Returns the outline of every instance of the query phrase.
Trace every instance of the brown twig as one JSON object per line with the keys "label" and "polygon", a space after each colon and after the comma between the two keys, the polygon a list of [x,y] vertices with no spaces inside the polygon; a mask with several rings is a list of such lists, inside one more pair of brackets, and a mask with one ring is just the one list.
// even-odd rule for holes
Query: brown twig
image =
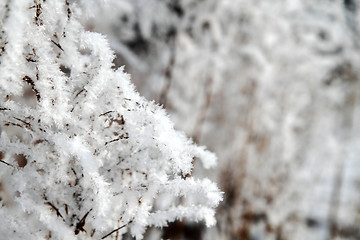
{"label": "brown twig", "polygon": [[76,225],[75,232],[74,230],[75,234],[75,235],[79,234],[80,231],[85,231],[86,233],[86,230],[84,228],[86,219],[88,215],[92,210],[91,208],[84,216]]}
{"label": "brown twig", "polygon": [[129,223],[133,222],[131,221],[127,224],[125,224],[115,229],[101,238],[101,239],[105,239],[106,238],[115,232],[116,232],[128,225]]}
{"label": "brown twig", "polygon": [[122,139],[128,139],[129,138],[127,134],[123,134],[121,135],[119,136],[121,137],[108,141],[109,142],[105,142],[105,146],[110,143],[118,141]]}
{"label": "brown twig", "polygon": [[5,164],[6,165],[13,167],[15,167],[13,165],[6,162],[2,160],[0,160],[0,162]]}
{"label": "brown twig", "polygon": [[103,116],[109,113],[113,112],[115,111],[107,111],[107,112],[100,114],[99,117],[102,116]]}
{"label": "brown twig", "polygon": [[[31,86],[31,88],[35,93],[37,100],[39,101],[41,97],[40,98],[40,94],[38,90],[36,89],[34,81],[28,76],[24,76],[23,79],[26,82]],[[38,75],[37,78],[38,80]]]}
{"label": "brown twig", "polygon": [[27,126],[27,128],[31,129],[31,124],[23,120],[16,117],[13,118],[23,123]]}
{"label": "brown twig", "polygon": [[56,41],[52,40],[50,41],[58,47],[58,48],[64,52],[64,51],[60,44],[55,42]]}
{"label": "brown twig", "polygon": [[42,15],[42,8],[40,3],[36,3],[36,14],[34,18],[35,19],[35,23],[38,27],[39,26],[43,25],[43,22],[41,18],[40,17],[41,13]]}
{"label": "brown twig", "polygon": [[84,90],[87,90],[83,87],[75,96],[74,99],[78,97]]}
{"label": "brown twig", "polygon": [[44,203],[50,206],[51,206],[52,209],[55,210],[56,213],[59,218],[60,216],[63,220],[64,221],[65,221],[64,217],[63,217],[58,209],[59,208],[57,208],[50,202],[48,202]]}

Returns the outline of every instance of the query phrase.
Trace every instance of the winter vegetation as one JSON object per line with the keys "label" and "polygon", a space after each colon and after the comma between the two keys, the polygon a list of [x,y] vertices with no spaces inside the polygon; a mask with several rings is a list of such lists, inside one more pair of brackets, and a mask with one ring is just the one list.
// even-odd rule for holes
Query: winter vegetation
{"label": "winter vegetation", "polygon": [[109,0],[100,5],[97,1],[83,1],[83,7],[87,13],[81,21],[87,29],[105,34],[117,56],[114,62],[118,66],[124,65],[140,93],[144,96],[165,106],[177,128],[182,130],[199,144],[208,146],[219,158],[218,166],[211,172],[204,170],[195,162],[194,176],[210,176],[219,183],[226,196],[217,211],[217,227],[208,229],[186,222],[171,225],[162,236],[172,239],[315,239],[359,239],[360,200],[359,189],[360,176],[359,141],[359,94],[360,62],[359,39],[360,2],[356,0],[274,0],[148,0]]}
{"label": "winter vegetation", "polygon": [[182,133],[174,130],[173,125],[162,108],[153,102],[149,102],[139,95],[130,81],[130,76],[120,68],[115,68],[113,63],[114,55],[106,38],[98,33],[86,31],[79,21],[83,13],[78,3],[66,1],[24,0],[1,1],[0,112],[0,198],[0,239],[121,239],[125,233],[137,239],[142,239],[145,231],[149,226],[162,227],[176,220],[203,221],[208,227],[215,224],[215,209],[222,198],[222,194],[215,184],[206,178],[197,179],[192,177],[193,161],[201,161],[205,168],[213,167],[217,161],[215,155],[196,145]]}
{"label": "winter vegetation", "polygon": [[360,123],[359,119],[360,109],[360,2],[355,0],[52,0],[1,0],[0,6],[0,239],[122,239],[221,240],[225,239],[256,240],[341,240],[360,239]]}

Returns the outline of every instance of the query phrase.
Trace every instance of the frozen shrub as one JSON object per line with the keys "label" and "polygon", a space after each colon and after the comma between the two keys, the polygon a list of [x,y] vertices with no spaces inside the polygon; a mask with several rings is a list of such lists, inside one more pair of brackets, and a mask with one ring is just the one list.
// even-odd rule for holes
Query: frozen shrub
{"label": "frozen shrub", "polygon": [[90,239],[109,238],[128,232],[140,240],[147,226],[166,226],[169,221],[185,218],[195,221],[205,221],[208,226],[215,224],[214,209],[222,198],[219,189],[209,179],[198,180],[191,177],[192,163],[195,158],[201,160],[206,168],[215,165],[216,157],[202,147],[196,146],[181,133],[174,130],[173,125],[161,107],[142,98],[135,90],[128,75],[121,69],[113,69],[113,54],[106,39],[100,34],[85,31],[77,19],[81,12],[77,5],[67,1],[15,0],[1,2],[0,69],[0,187],[0,234],[2,239]]}

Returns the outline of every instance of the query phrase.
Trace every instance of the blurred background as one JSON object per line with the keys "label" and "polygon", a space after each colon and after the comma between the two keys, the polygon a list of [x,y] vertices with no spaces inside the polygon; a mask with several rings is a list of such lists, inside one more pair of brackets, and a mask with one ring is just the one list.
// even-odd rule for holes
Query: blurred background
{"label": "blurred background", "polygon": [[224,200],[217,209],[217,226],[207,229],[202,223],[176,222],[163,229],[149,229],[146,239],[202,239],[285,240],[360,239],[360,44],[360,2],[356,0],[97,0],[83,0],[83,24],[91,31],[101,32],[107,36],[116,55],[115,68],[124,65],[141,95],[162,105],[166,108],[177,129],[183,131],[197,143],[206,146],[218,156],[218,166],[210,171],[205,171],[195,158],[193,176],[210,178],[218,183],[224,193]]}

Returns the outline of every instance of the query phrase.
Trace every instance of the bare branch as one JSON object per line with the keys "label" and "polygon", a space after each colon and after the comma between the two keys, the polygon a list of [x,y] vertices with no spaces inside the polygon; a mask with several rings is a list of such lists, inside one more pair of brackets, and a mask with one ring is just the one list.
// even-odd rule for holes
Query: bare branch
{"label": "bare branch", "polygon": [[51,42],[57,46],[58,48],[64,52],[64,51],[60,44],[55,42],[56,41],[51,40]]}
{"label": "bare branch", "polygon": [[51,206],[52,209],[55,210],[56,213],[59,218],[60,216],[63,220],[64,221],[65,221],[64,217],[63,217],[58,209],[59,208],[57,208],[50,202],[48,202],[44,203],[50,206]]}

